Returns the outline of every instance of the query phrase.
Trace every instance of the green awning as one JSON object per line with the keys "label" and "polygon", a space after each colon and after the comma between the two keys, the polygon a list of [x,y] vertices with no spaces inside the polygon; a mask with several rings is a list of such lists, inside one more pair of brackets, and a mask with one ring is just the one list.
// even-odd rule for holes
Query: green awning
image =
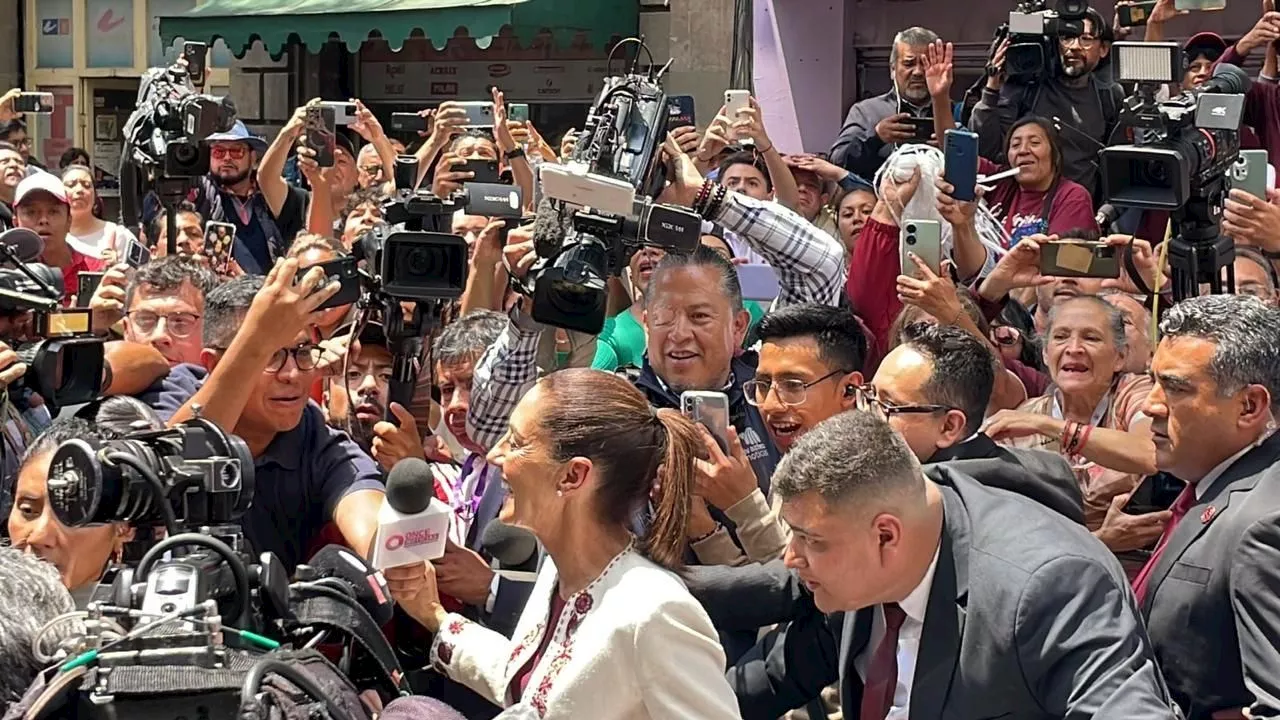
{"label": "green awning", "polygon": [[511,26],[520,39],[530,39],[543,29],[550,30],[559,46],[566,48],[578,33],[588,32],[594,47],[605,48],[614,35],[631,36],[638,31],[638,6],[634,0],[203,0],[196,8],[180,16],[160,16],[159,31],[166,48],[177,38],[211,43],[221,38],[238,57],[260,39],[269,53],[278,58],[292,38],[315,51],[336,34],[355,53],[366,39],[380,35],[396,51],[411,34],[420,33],[441,50],[460,27],[483,48],[505,26]]}

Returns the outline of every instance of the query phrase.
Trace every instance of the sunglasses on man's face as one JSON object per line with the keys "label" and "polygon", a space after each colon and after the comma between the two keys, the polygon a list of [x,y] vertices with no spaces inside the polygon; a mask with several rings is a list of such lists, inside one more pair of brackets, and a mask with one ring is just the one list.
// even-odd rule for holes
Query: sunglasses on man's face
{"label": "sunglasses on man's face", "polygon": [[248,151],[247,147],[235,145],[214,145],[209,152],[212,159],[221,159],[226,158],[236,160],[244,158]]}

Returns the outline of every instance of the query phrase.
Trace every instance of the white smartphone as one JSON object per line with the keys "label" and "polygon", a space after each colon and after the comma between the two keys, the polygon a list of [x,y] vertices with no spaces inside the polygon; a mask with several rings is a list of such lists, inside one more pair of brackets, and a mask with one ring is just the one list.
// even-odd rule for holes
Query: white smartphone
{"label": "white smartphone", "polygon": [[[731,123],[736,122],[740,119],[738,115],[739,110],[750,108],[750,92],[746,90],[725,90],[725,108],[724,113]],[[740,145],[754,145],[754,139],[747,137],[737,136],[733,138]]]}
{"label": "white smartphone", "polygon": [[744,264],[736,267],[743,298],[748,300],[771,301],[779,295],[780,286],[776,272],[771,266],[763,264]]}
{"label": "white smartphone", "polygon": [[357,109],[355,103],[351,102],[335,101],[323,101],[320,105],[333,108],[334,112],[336,126],[348,126],[355,123],[357,119]]}
{"label": "white smartphone", "polygon": [[918,273],[917,266],[909,257],[909,253],[915,254],[936,274],[940,273],[942,255],[941,238],[941,226],[939,221],[906,219],[903,223],[900,233],[900,255],[901,271],[903,275],[914,276]]}
{"label": "white smartphone", "polygon": [[681,394],[681,412],[693,422],[702,424],[713,436],[723,452],[728,453],[728,430],[730,423],[730,414],[729,399],[725,393],[710,391],[686,391]]}
{"label": "white smartphone", "polygon": [[459,102],[456,104],[466,112],[467,120],[466,127],[473,128],[478,128],[493,127],[493,107],[491,101],[470,101],[466,102]]}

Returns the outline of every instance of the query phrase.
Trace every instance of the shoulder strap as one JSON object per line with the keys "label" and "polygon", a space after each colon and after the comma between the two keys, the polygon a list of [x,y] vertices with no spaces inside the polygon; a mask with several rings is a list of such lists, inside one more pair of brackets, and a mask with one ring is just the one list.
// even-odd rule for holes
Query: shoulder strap
{"label": "shoulder strap", "polygon": [[1047,235],[1053,203],[1062,180],[1060,175],[1053,183],[1045,194],[1042,207],[1041,216],[1045,224],[1045,231]]}
{"label": "shoulder strap", "polygon": [[1018,109],[1018,119],[1024,117],[1032,113],[1038,99],[1041,89],[1041,85],[1037,82],[1036,84],[1025,86],[1019,98]]}

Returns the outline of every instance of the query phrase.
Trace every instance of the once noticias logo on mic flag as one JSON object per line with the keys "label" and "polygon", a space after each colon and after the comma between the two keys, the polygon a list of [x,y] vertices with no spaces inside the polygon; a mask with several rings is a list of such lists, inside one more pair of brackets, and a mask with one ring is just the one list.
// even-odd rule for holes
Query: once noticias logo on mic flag
{"label": "once noticias logo on mic flag", "polygon": [[403,534],[397,534],[389,536],[384,544],[385,550],[392,551],[438,542],[441,537],[439,533],[429,529],[409,531]]}
{"label": "once noticias logo on mic flag", "polygon": [[398,513],[389,503],[384,503],[380,509],[378,519],[379,528],[370,565],[379,570],[436,559],[443,556],[448,532],[453,513],[448,505],[433,497],[428,506],[421,512],[410,515]]}

